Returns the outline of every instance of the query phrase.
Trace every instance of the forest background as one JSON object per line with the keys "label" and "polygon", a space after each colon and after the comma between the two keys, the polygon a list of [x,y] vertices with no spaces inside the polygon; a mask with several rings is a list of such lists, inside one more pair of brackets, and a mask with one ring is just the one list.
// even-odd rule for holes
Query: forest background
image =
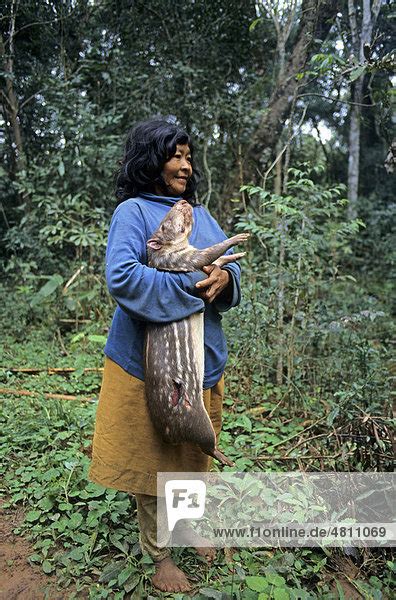
{"label": "forest background", "polygon": [[[150,561],[139,553],[133,503],[128,496],[87,483],[86,473],[103,357],[102,350],[114,307],[104,281],[104,254],[110,217],[115,206],[114,179],[127,130],[138,121],[158,114],[180,122],[193,136],[202,177],[198,196],[228,232],[242,230],[253,233],[243,266],[243,303],[224,318],[230,348],[223,431],[220,445],[241,470],[392,471],[391,422],[395,325],[392,298],[395,258],[394,142],[391,88],[395,58],[392,48],[395,18],[390,2],[375,0],[226,0],[196,1],[56,0],[34,1],[5,0],[1,18],[0,215],[1,227],[3,347],[1,357],[2,486],[3,508],[9,516],[22,506],[24,516],[16,531],[30,536],[33,545],[29,561],[41,567],[51,585],[70,586],[66,598],[122,598],[163,597],[149,587]],[[179,555],[182,567],[199,572],[198,598],[276,598],[387,597],[394,565],[388,550],[266,550],[225,552],[209,570],[188,550]]]}

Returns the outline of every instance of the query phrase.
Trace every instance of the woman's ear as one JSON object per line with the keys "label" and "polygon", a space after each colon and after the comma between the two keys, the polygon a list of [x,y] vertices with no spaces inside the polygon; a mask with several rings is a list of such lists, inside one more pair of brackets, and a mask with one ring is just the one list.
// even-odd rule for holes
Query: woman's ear
{"label": "woman's ear", "polygon": [[162,246],[162,242],[161,242],[156,238],[152,238],[147,241],[147,247],[149,247],[154,250],[159,250]]}

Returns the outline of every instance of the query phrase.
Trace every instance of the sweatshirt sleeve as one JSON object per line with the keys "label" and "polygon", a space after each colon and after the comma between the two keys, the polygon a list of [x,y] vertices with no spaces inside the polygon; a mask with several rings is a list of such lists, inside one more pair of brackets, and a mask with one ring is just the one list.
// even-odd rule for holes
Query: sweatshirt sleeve
{"label": "sweatshirt sleeve", "polygon": [[197,296],[193,296],[199,291],[194,287],[196,283],[205,278],[203,272],[179,273],[172,273],[156,270],[145,265],[146,259],[146,238],[145,225],[138,206],[131,204],[123,206],[124,202],[116,210],[111,221],[106,254],[106,278],[109,291],[119,306],[133,318],[138,320],[162,323],[183,319],[194,313],[204,311],[204,301]]}
{"label": "sweatshirt sleeve", "polygon": [[[223,300],[221,293],[214,301],[214,305],[218,312],[225,312],[239,304],[241,300],[241,289],[240,285],[241,269],[238,262],[233,262],[224,266],[223,269],[228,271],[230,275],[230,285],[233,285],[231,299],[228,301]],[[208,211],[206,211],[207,216],[210,221],[212,228],[215,230],[219,237],[218,241],[222,241],[227,238],[224,232],[220,227],[216,220],[212,217]],[[230,249],[225,253],[227,255],[235,253],[237,251],[243,251],[242,247],[236,251],[234,247]]]}

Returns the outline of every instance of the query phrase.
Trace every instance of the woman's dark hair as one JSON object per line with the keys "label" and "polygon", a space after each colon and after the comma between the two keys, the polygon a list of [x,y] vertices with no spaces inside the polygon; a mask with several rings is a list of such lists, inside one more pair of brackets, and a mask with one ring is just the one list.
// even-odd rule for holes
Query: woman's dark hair
{"label": "woman's dark hair", "polygon": [[[129,133],[126,140],[123,159],[119,170],[116,175],[116,196],[118,204],[129,198],[138,196],[140,192],[148,192],[155,193],[156,184],[165,190],[165,183],[161,175],[165,162],[175,154],[177,144],[190,146],[192,160],[194,150],[190,136],[179,126],[161,119],[151,119],[146,121],[138,123]],[[182,196],[186,199],[193,199],[199,179],[199,172],[194,166],[194,162],[192,161],[192,175],[188,181],[186,189]]]}

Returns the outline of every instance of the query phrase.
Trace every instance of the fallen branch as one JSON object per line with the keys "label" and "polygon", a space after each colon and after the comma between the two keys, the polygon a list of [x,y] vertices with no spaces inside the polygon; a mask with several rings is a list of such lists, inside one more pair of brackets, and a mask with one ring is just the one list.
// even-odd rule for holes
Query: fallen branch
{"label": "fallen branch", "polygon": [[302,431],[300,431],[288,437],[273,444],[271,444],[271,447],[275,448],[275,447],[283,445],[295,438],[300,436],[300,437],[305,433],[317,425],[325,419],[328,418],[324,415]]}
{"label": "fallen branch", "polygon": [[0,394],[21,396],[36,397],[42,395],[46,398],[52,399],[69,400],[77,400],[85,402],[92,401],[95,399],[91,397],[84,397],[68,395],[63,394],[45,393],[41,394],[38,392],[34,392],[27,390],[15,390],[7,388],[0,388]]}
{"label": "fallen branch", "polygon": [[[288,456],[260,456],[255,459],[256,462],[262,461],[295,460],[293,461],[301,460],[305,460],[328,459],[333,459],[338,458],[342,455],[342,451],[338,453],[333,455],[327,455],[305,456],[292,457]],[[353,454],[351,452],[344,456]]]}
{"label": "fallen branch", "polygon": [[[48,374],[56,374],[71,373],[76,371],[76,368],[66,368],[68,367],[60,368],[18,368],[0,367],[2,369],[4,369],[13,373],[37,374],[42,372],[46,372]],[[83,372],[103,372],[104,368],[84,368]]]}
{"label": "fallen branch", "polygon": [[88,324],[92,322],[90,319],[82,319],[78,318],[76,319],[59,319],[58,322],[65,325],[74,324],[75,324],[77,320],[78,324]]}
{"label": "fallen branch", "polygon": [[287,449],[286,455],[288,455],[289,454],[300,446],[309,442],[315,439],[326,437],[329,437],[334,434],[332,434],[327,432],[325,433],[318,434],[307,439],[301,439],[298,443],[288,450]]}

